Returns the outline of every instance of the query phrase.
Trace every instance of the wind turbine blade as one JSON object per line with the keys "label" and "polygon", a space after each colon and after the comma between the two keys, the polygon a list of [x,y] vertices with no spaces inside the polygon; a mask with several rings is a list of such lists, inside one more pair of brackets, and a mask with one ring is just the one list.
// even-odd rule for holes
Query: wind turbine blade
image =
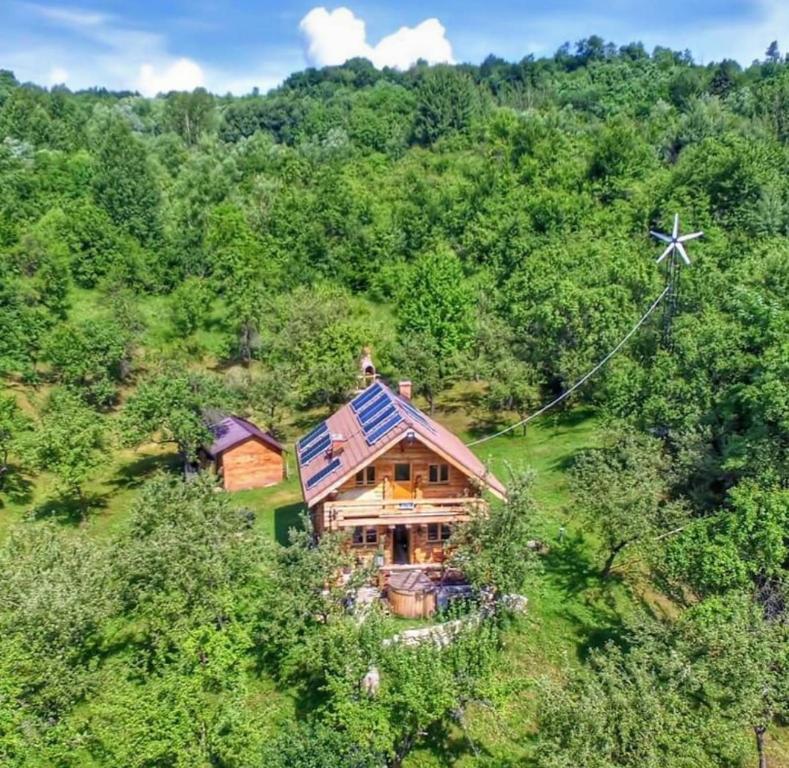
{"label": "wind turbine blade", "polygon": [[690,233],[682,236],[678,238],[678,242],[682,243],[699,238],[705,234],[701,231],[698,232]]}
{"label": "wind turbine blade", "polygon": [[675,213],[673,229],[673,239],[676,240],[678,236],[679,230],[679,217],[678,213]]}
{"label": "wind turbine blade", "polygon": [[674,249],[674,245],[672,242],[665,250],[657,260],[656,264],[660,264]]}
{"label": "wind turbine blade", "polygon": [[676,242],[676,248],[680,255],[683,260],[687,266],[690,266],[691,262],[681,242]]}
{"label": "wind turbine blade", "polygon": [[656,238],[666,243],[671,243],[671,237],[662,233],[655,231],[650,230],[650,234]]}

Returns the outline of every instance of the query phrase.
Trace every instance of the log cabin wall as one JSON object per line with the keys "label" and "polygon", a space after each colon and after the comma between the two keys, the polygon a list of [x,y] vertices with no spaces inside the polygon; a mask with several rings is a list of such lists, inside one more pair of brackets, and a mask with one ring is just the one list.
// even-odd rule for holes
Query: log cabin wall
{"label": "log cabin wall", "polygon": [[[428,541],[428,530],[426,525],[413,525],[408,529],[409,543],[409,564],[441,564],[446,557],[445,544],[440,541]],[[384,565],[389,566],[395,564],[394,549],[394,535],[390,525],[375,526],[377,533],[377,541],[373,543],[350,544],[351,551],[359,563],[368,566],[372,564],[375,554],[381,549],[384,554]],[[348,534],[351,535],[352,531],[348,529]]]}
{"label": "log cabin wall", "polygon": [[229,491],[266,487],[281,482],[284,475],[284,459],[282,454],[254,436],[247,440],[226,450],[217,460],[217,471],[222,474],[224,488]]}
{"label": "log cabin wall", "polygon": [[[355,473],[337,489],[337,498],[371,501],[396,498],[411,499],[447,498],[476,495],[468,476],[420,442],[403,440],[366,466],[374,468],[374,480],[368,477],[367,467],[362,468],[362,482],[357,481]],[[428,541],[428,527],[424,524],[413,524],[408,527],[408,542],[409,562],[413,564],[441,563],[445,555],[443,541]],[[376,543],[351,544],[353,553],[361,563],[370,564],[377,551],[383,549],[385,566],[395,563],[393,526],[389,525],[374,526],[377,531]],[[332,527],[321,502],[313,510],[313,521],[317,535]],[[408,464],[410,480],[406,483],[395,480],[395,464]],[[437,482],[430,482],[430,465],[446,467],[446,480],[439,477]]]}
{"label": "log cabin wall", "polygon": [[[369,500],[394,498],[395,472],[395,464],[410,464],[410,480],[408,484],[408,496],[403,498],[443,498],[469,495],[473,495],[472,486],[467,476],[419,441],[403,440],[383,454],[368,466],[375,467],[375,480],[373,484],[358,484],[354,475],[338,489],[338,497]],[[448,465],[448,477],[446,481],[431,483],[429,479],[429,467],[431,465]],[[405,483],[397,483],[401,491],[405,491]]]}

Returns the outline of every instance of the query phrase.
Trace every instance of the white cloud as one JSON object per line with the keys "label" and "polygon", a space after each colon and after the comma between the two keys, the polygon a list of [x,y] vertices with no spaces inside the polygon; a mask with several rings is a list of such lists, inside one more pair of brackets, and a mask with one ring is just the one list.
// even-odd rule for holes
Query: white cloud
{"label": "white cloud", "polygon": [[317,66],[339,65],[354,57],[367,57],[378,69],[387,66],[405,70],[421,58],[432,63],[453,61],[452,49],[444,28],[438,19],[430,18],[413,27],[403,27],[382,39],[374,46],[367,42],[365,22],[346,7],[341,7],[331,11],[323,7],[315,7],[300,21],[300,29],[304,38],[306,58],[310,64]]}
{"label": "white cloud", "polygon": [[106,15],[83,10],[56,6],[50,6],[33,3],[22,3],[28,8],[44,18],[54,22],[59,23],[72,28],[80,28],[97,27],[107,22],[108,17]]}
{"label": "white cloud", "polygon": [[445,35],[445,29],[437,18],[429,18],[413,28],[402,27],[396,32],[383,38],[375,47],[373,53],[373,62],[379,67],[388,66],[400,69],[406,69],[420,59],[425,59],[430,63],[447,62],[451,63],[453,59],[451,44]]}
{"label": "white cloud", "polygon": [[198,63],[188,58],[180,58],[158,70],[154,64],[146,63],[141,66],[135,84],[136,89],[146,96],[153,96],[159,93],[166,93],[172,91],[189,91],[204,85],[205,79],[203,71]]}
{"label": "white cloud", "polygon": [[342,7],[330,12],[325,7],[316,7],[304,16],[299,26],[305,38],[307,60],[319,66],[342,64],[348,59],[360,56],[370,58],[373,49],[366,43],[366,30],[364,21],[355,17],[349,9]]}
{"label": "white cloud", "polygon": [[[208,66],[202,61],[177,55],[164,34],[141,27],[120,15],[90,11],[70,6],[50,5],[20,0],[14,4],[41,25],[42,35],[33,35],[21,45],[12,37],[5,35],[0,17],[0,50],[3,60],[1,65],[11,68],[23,79],[50,85],[66,82],[72,90],[96,86],[119,90],[137,90],[145,95],[204,86],[217,93],[249,93],[256,85],[263,93],[282,82],[288,74],[303,67],[303,54],[298,46],[267,46],[265,59],[244,62],[240,67]],[[42,34],[47,25],[68,33],[59,37]],[[6,0],[0,0],[0,10]]]}

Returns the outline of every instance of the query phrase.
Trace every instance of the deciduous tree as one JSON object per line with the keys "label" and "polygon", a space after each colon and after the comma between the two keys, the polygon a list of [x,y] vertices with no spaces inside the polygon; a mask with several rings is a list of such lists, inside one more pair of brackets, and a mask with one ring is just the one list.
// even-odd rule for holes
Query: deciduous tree
{"label": "deciduous tree", "polygon": [[30,464],[37,470],[51,473],[56,478],[59,490],[65,495],[77,498],[84,514],[87,506],[87,500],[84,494],[84,485],[102,459],[102,449],[104,445],[104,426],[94,410],[87,406],[78,395],[68,389],[59,389],[52,392],[38,424],[26,442],[25,451]]}
{"label": "deciduous tree", "polygon": [[199,447],[211,440],[211,434],[206,423],[207,413],[213,409],[220,409],[228,403],[227,393],[218,380],[208,375],[187,372],[170,365],[163,372],[155,374],[142,381],[135,392],[126,403],[120,419],[120,430],[123,441],[128,445],[138,445],[147,440],[176,444],[181,455],[190,462],[195,459]]}
{"label": "deciduous tree", "polygon": [[587,450],[578,457],[573,468],[573,488],[576,501],[582,511],[601,531],[607,554],[602,571],[603,578],[608,576],[618,554],[626,547],[655,536],[662,530],[668,530],[665,524],[672,510],[666,508],[667,494],[666,472],[667,463],[660,440],[626,428],[608,435],[604,447]]}

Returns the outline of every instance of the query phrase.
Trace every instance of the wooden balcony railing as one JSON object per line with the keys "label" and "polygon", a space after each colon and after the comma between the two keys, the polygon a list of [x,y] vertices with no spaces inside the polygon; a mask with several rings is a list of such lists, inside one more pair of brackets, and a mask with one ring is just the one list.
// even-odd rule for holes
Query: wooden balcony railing
{"label": "wooden balcony railing", "polygon": [[340,499],[326,502],[324,509],[331,528],[358,526],[436,523],[468,520],[474,512],[487,510],[487,505],[484,499],[477,497],[456,497],[452,498],[437,498],[374,500]]}

